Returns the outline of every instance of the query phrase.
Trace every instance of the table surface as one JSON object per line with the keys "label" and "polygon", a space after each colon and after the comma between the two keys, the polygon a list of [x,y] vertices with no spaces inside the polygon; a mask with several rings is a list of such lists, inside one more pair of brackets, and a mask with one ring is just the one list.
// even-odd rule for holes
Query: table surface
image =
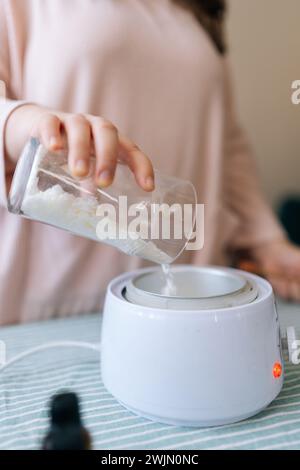
{"label": "table surface", "polygon": [[[93,449],[174,449],[178,450],[199,449],[300,449],[300,366],[286,364],[286,377],[282,392],[267,409],[250,419],[236,424],[204,429],[184,428],[154,423],[136,416],[123,408],[104,388],[99,368],[99,358],[97,352],[75,348],[47,350],[25,358],[0,373],[0,449],[39,449],[48,424],[48,405],[50,396],[63,389],[75,390],[81,398],[83,420],[93,437]],[[101,323],[101,316],[98,314],[50,321],[41,323],[4,327],[0,329],[0,339],[6,343],[8,359],[29,348],[51,341],[62,341],[67,340],[99,342]],[[300,305],[279,304],[279,314],[282,326],[295,325],[298,315],[300,325]]]}

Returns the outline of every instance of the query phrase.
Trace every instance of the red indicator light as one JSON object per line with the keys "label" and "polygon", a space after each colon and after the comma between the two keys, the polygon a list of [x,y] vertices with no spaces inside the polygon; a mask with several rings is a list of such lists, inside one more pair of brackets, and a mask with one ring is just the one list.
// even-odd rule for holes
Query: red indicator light
{"label": "red indicator light", "polygon": [[281,376],[282,372],[282,365],[279,363],[275,363],[273,367],[273,374],[274,378],[279,378]]}

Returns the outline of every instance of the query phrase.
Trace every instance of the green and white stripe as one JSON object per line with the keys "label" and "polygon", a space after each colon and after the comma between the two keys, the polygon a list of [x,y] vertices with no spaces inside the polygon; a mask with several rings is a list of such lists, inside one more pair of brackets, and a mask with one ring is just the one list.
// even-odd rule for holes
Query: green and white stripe
{"label": "green and white stripe", "polygon": [[[213,428],[198,429],[177,427],[158,424],[139,418],[126,410],[107,392],[102,383],[97,353],[76,348],[68,349],[51,349],[25,358],[0,373],[0,449],[38,449],[48,426],[47,405],[50,397],[59,390],[71,389],[77,392],[81,398],[83,419],[93,438],[94,449],[174,449],[179,450],[196,449],[300,449],[300,367],[287,364],[285,383],[282,393],[266,410],[249,420],[231,425]],[[0,339],[6,342],[9,358],[29,348],[51,341],[81,341],[98,343],[100,335],[100,315],[90,315],[72,319],[54,320],[37,324],[0,328]]]}

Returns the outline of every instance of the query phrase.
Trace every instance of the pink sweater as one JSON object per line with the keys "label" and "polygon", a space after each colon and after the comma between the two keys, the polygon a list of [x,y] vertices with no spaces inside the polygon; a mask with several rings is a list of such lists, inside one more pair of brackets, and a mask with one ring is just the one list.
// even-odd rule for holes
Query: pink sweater
{"label": "pink sweater", "polygon": [[0,79],[6,82],[9,100],[0,102],[0,324],[99,311],[108,281],[119,273],[141,266],[141,260],[129,257],[108,246],[76,237],[62,231],[9,214],[6,208],[6,182],[11,176],[12,170],[5,160],[3,145],[5,123],[10,113],[24,102],[33,102],[65,111],[98,114],[112,121],[125,134],[134,140],[151,158],[156,167],[166,173],[191,180],[196,187],[199,201],[206,204],[204,249],[198,252],[186,252],[179,261],[198,263],[224,263],[229,249],[248,247],[281,235],[281,230],[260,192],[253,159],[243,134],[237,123],[231,93],[227,60],[219,55],[208,37],[191,13],[167,0],[0,0]]}

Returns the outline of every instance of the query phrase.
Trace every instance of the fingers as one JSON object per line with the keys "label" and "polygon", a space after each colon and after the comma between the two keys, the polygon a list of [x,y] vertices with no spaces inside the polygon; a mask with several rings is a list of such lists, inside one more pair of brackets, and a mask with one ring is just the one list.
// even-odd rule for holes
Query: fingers
{"label": "fingers", "polygon": [[268,279],[272,286],[274,290],[275,294],[286,300],[290,299],[289,298],[289,295],[288,282],[277,277],[273,277],[275,278],[270,278]]}
{"label": "fingers", "polygon": [[61,149],[63,146],[62,128],[62,124],[60,120],[56,115],[49,113],[44,113],[40,118],[38,123],[35,128],[34,133],[39,139],[47,149],[53,151]]}
{"label": "fingers", "polygon": [[298,282],[294,281],[290,283],[289,290],[290,299],[296,301],[300,301],[300,285]]}
{"label": "fingers", "polygon": [[69,115],[64,122],[65,132],[66,130],[69,151],[68,160],[70,169],[73,175],[78,177],[82,177],[87,175],[89,171],[89,166],[91,150],[91,129],[90,124],[84,116],[80,115]]}
{"label": "fingers", "polygon": [[127,164],[130,168],[134,174],[137,182],[145,191],[153,191],[154,187],[154,172],[153,167],[149,158],[139,149],[137,145],[127,138],[123,136],[119,136],[119,140],[121,149],[123,150],[122,154],[122,158]]}
{"label": "fingers", "polygon": [[300,285],[299,281],[288,279],[290,280],[284,279],[281,277],[270,277],[269,280],[273,287],[275,294],[286,300],[293,301],[300,301]]}
{"label": "fingers", "polygon": [[107,187],[112,183],[115,173],[119,149],[119,141],[118,132],[115,126],[111,123],[101,118],[92,118],[91,122],[94,145],[96,157],[96,182],[101,187]]}
{"label": "fingers", "polygon": [[80,177],[85,176],[89,173],[90,165],[90,157],[93,148],[95,153],[96,159],[95,178],[98,185],[102,187],[107,187],[113,182],[118,158],[121,158],[130,168],[134,174],[137,182],[141,188],[148,192],[154,190],[154,171],[150,160],[131,140],[123,136],[119,136],[118,131],[112,123],[102,118],[89,115],[79,115],[63,113],[44,113],[40,118],[36,128],[35,134],[45,146],[48,150],[55,151],[64,148],[65,140],[67,138],[69,153],[68,157],[70,169],[73,175]]}

